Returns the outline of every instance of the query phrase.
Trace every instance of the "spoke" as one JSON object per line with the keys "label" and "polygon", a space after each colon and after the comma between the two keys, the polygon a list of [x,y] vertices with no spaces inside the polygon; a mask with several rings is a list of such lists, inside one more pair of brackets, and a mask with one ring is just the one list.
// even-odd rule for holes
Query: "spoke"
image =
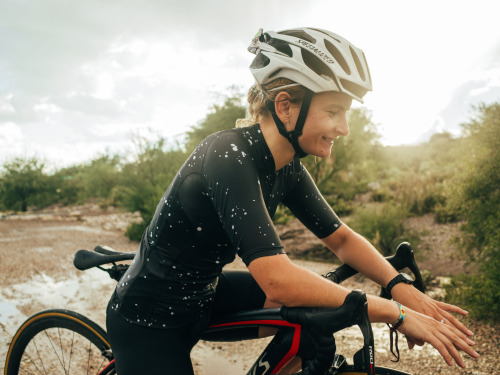
{"label": "spoke", "polygon": [[65,367],[64,352],[64,348],[62,344],[62,340],[60,331],[60,327],[57,327],[57,330],[59,338],[60,345],[61,351],[62,363],[64,369]]}
{"label": "spoke", "polygon": [[105,368],[104,364],[107,358],[106,357],[102,355],[102,354],[101,352],[102,360],[98,368],[98,371],[100,371],[104,366]]}
{"label": "spoke", "polygon": [[30,372],[20,367],[19,369],[21,373],[21,371],[24,373],[31,375],[32,375],[34,374]]}
{"label": "spoke", "polygon": [[88,355],[87,368],[87,372],[86,370],[87,375],[89,374],[90,363],[91,351],[91,347],[92,343],[89,341]]}
{"label": "spoke", "polygon": [[72,359],[73,351],[74,339],[75,333],[73,330],[73,337],[71,341],[70,354],[68,355],[70,355],[68,364],[68,368],[67,372],[69,375],[70,371],[70,368]]}
{"label": "spoke", "polygon": [[[22,359],[25,355],[28,359],[30,364],[31,363],[34,366],[38,373],[40,373],[40,371],[36,365],[36,364],[32,359],[28,352],[25,350],[21,359],[19,366],[19,370],[22,371],[27,374],[33,375],[34,374],[28,371],[23,368],[22,369],[23,363],[23,359]],[[26,362],[28,362],[27,360]],[[34,343],[34,340],[33,341]],[[36,345],[35,346],[36,348]]]}
{"label": "spoke", "polygon": [[49,340],[50,343],[53,349],[54,353],[58,359],[61,366],[63,366],[64,373],[67,375],[68,375],[61,360],[53,343],[52,340],[48,334],[46,329],[46,331],[44,331]]}
{"label": "spoke", "polygon": [[[33,342],[37,355],[39,359],[44,373],[47,374],[47,371],[45,369],[44,363],[41,357],[40,353],[36,344],[35,337],[33,337]],[[35,363],[35,362],[32,361],[32,362],[37,370],[38,370],[38,368]],[[46,334],[46,331],[45,332]],[[49,339],[50,341],[50,338]]]}

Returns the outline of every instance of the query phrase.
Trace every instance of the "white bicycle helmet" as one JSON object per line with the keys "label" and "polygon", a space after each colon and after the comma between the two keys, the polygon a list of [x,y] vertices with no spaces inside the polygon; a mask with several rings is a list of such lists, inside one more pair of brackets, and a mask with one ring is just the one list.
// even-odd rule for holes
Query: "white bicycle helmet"
{"label": "white bicycle helmet", "polygon": [[307,88],[315,93],[329,91],[342,92],[363,103],[362,98],[367,92],[372,90],[371,78],[365,56],[362,50],[356,47],[342,37],[326,30],[311,28],[297,28],[276,32],[259,30],[247,50],[257,55],[250,66],[250,70],[258,83],[264,85],[278,78],[287,78]]}
{"label": "white bicycle helmet", "polygon": [[362,99],[367,92],[372,90],[371,78],[364,53],[345,39],[335,34],[325,30],[313,28],[296,28],[277,32],[270,31],[264,32],[261,28],[252,40],[248,50],[256,56],[251,64],[250,69],[254,77],[261,87],[279,78],[286,78],[307,89],[302,104],[301,110],[294,130],[288,131],[274,111],[274,103],[269,101],[268,107],[281,135],[288,139],[296,151],[295,160],[307,155],[300,147],[298,140],[302,133],[303,128],[313,94],[327,91],[342,92],[363,103]]}

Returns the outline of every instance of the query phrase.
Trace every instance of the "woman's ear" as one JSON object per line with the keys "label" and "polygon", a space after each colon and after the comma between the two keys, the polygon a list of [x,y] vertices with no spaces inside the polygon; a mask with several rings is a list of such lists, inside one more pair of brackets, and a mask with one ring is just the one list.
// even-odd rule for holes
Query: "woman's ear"
{"label": "woman's ear", "polygon": [[282,91],[276,96],[274,106],[275,104],[275,112],[280,120],[285,126],[288,129],[290,121],[291,102],[290,101],[292,98],[288,92]]}

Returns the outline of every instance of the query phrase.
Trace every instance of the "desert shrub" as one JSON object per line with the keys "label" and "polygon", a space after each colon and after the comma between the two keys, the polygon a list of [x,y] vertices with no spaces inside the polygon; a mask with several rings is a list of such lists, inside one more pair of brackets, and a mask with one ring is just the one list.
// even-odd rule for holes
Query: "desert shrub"
{"label": "desert shrub", "polygon": [[289,223],[294,217],[290,210],[287,207],[280,203],[278,206],[274,216],[273,217],[273,223],[276,224],[280,224],[285,225]]}
{"label": "desert shrub", "polygon": [[163,137],[153,141],[142,138],[137,140],[137,153],[134,161],[128,163],[123,166],[119,184],[113,193],[116,195],[116,199],[120,205],[130,212],[139,212],[143,222],[137,223],[132,223],[125,233],[131,240],[140,240],[143,232],[153,217],[157,204],[182,164],[186,156],[184,151],[178,148],[170,148],[166,146],[166,141]]}
{"label": "desert shrub", "polygon": [[500,320],[500,232],[499,227],[500,217],[500,155],[500,102],[488,106],[482,105],[477,108],[477,115],[469,122],[463,125],[468,137],[469,159],[463,166],[460,176],[461,183],[457,200],[466,223],[462,227],[465,235],[462,242],[467,258],[476,262],[478,266],[478,271],[472,275],[465,275],[455,280],[455,287],[447,289],[451,299],[463,303],[480,318],[495,320]]}
{"label": "desert shrub", "polygon": [[325,198],[329,204],[333,209],[338,216],[346,216],[351,214],[353,210],[353,201],[344,199],[344,198],[333,195],[334,196],[330,195],[331,196],[326,196]]}
{"label": "desert shrub", "polygon": [[453,223],[457,222],[461,220],[461,215],[459,209],[449,204],[445,201],[444,203],[439,203],[435,206],[434,211],[435,215],[434,217],[436,222],[441,224],[448,223]]}
{"label": "desert shrub", "polygon": [[349,225],[355,230],[366,238],[378,249],[385,255],[389,255],[393,253],[400,242],[408,240],[415,243],[414,238],[409,239],[409,233],[405,231],[404,221],[407,216],[406,210],[401,206],[389,203],[386,203],[357,209],[349,221]]}
{"label": "desert shrub", "polygon": [[35,157],[19,157],[5,163],[0,171],[0,200],[4,208],[17,211],[27,211],[28,207],[42,208],[52,203],[56,200],[55,190],[51,183],[51,179],[45,171],[45,162]]}
{"label": "desert shrub", "polygon": [[393,195],[388,187],[384,186],[385,187],[379,187],[377,188],[372,192],[371,199],[374,202],[385,202],[390,200],[394,196]]}

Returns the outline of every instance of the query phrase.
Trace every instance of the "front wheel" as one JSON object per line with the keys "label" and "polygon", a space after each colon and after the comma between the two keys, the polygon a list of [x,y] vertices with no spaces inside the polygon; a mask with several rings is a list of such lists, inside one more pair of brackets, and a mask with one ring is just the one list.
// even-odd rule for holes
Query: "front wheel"
{"label": "front wheel", "polygon": [[27,319],[17,331],[11,343],[7,354],[4,375],[33,374],[47,374],[56,375],[83,374],[108,375],[115,374],[113,358],[106,332],[98,325],[82,315],[68,310],[51,309],[40,312]]}

